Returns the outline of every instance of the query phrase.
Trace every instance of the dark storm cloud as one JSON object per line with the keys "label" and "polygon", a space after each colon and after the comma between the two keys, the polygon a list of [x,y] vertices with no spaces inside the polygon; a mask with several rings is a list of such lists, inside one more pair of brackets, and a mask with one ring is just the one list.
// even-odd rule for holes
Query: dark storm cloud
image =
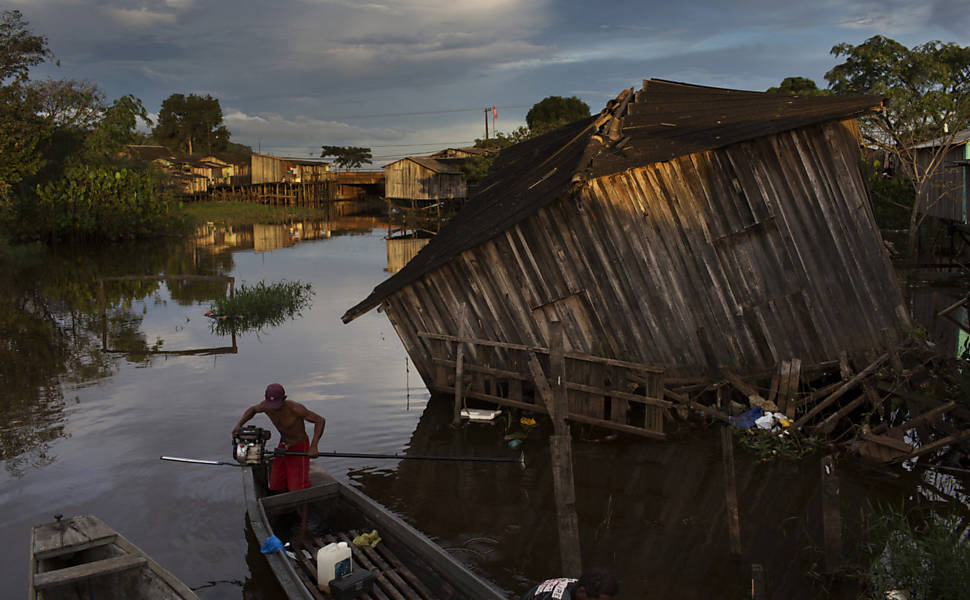
{"label": "dark storm cloud", "polygon": [[747,0],[675,2],[620,0],[593,3],[579,0],[278,0],[272,3],[231,0],[12,0],[39,33],[45,34],[63,66],[40,68],[39,74],[96,81],[112,97],[132,92],[154,111],[171,92],[210,93],[221,100],[235,138],[248,143],[271,139],[281,147],[304,148],[324,138],[344,143],[413,140],[467,140],[482,135],[482,112],[403,116],[379,116],[502,104],[498,126],[507,131],[521,123],[528,106],[547,95],[579,95],[596,111],[621,88],[637,85],[642,77],[657,77],[746,89],[764,89],[791,75],[811,77],[824,86],[823,74],[836,63],[828,51],[839,42],[859,43],[878,32],[910,45],[938,38],[968,44],[970,27],[963,0],[906,1],[898,0],[824,0],[781,6],[774,0]]}

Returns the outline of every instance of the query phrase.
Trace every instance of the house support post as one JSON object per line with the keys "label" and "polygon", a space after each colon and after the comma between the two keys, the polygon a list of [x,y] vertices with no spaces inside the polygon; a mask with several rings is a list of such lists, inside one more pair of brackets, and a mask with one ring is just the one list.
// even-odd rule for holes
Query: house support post
{"label": "house support post", "polygon": [[463,381],[464,377],[463,368],[464,340],[467,336],[466,313],[466,304],[462,303],[459,308],[457,319],[458,321],[458,340],[456,350],[456,366],[454,387],[455,391],[453,413],[453,426],[458,427],[461,422],[461,412],[463,401]]}
{"label": "house support post", "polygon": [[822,517],[825,570],[829,573],[834,573],[838,571],[841,565],[842,542],[841,529],[841,512],[839,482],[835,461],[832,455],[821,458],[822,500]]}
{"label": "house support post", "polygon": [[733,441],[731,429],[725,426],[721,428],[722,455],[724,474],[727,517],[730,541],[731,554],[733,558],[739,559],[742,553],[739,518],[739,512],[733,448]]}
{"label": "house support post", "polygon": [[550,322],[550,368],[551,376],[546,387],[552,393],[545,398],[553,423],[555,433],[550,438],[550,445],[558,525],[559,542],[562,572],[568,576],[578,577],[582,572],[581,549],[576,505],[571,446],[571,437],[566,420],[568,409],[565,370],[565,356],[561,321]]}

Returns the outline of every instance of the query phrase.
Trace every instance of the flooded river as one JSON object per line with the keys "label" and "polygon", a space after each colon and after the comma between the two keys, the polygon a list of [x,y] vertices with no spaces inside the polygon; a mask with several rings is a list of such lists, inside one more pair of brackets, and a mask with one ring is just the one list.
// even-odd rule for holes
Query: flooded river
{"label": "flooded river", "polygon": [[[362,219],[249,228],[231,232],[207,228],[191,240],[43,253],[21,259],[22,268],[0,272],[0,329],[3,337],[0,397],[0,566],[0,598],[18,598],[26,595],[30,527],[60,514],[92,513],[123,533],[205,598],[274,598],[277,592],[246,521],[240,469],[160,462],[160,454],[229,461],[231,429],[246,407],[259,401],[268,382],[283,382],[289,396],[328,418],[320,449],[350,452],[516,456],[503,440],[509,421],[452,430],[447,399],[430,399],[386,317],[374,311],[345,326],[338,318],[388,275],[384,228],[377,220]],[[602,432],[577,429],[574,449],[577,502],[584,564],[610,567],[621,577],[624,598],[749,598],[751,563],[763,564],[774,597],[820,598],[821,506],[817,457],[798,463],[765,463],[738,447],[736,453],[743,554],[739,561],[730,558],[718,430],[695,424],[662,443],[631,438],[596,439]],[[542,421],[522,445],[528,465],[524,470],[508,464],[322,458],[316,463],[385,505],[515,597],[538,580],[559,575],[555,503],[546,439],[549,432]],[[100,318],[98,278],[165,274],[230,275],[240,284],[300,280],[316,290],[312,305],[298,320],[233,339],[214,335],[205,314],[212,299],[226,293],[226,284],[200,281],[105,281],[106,319]],[[915,475],[891,478],[841,465],[843,514],[851,544],[852,520],[866,500],[896,500],[922,493]]]}

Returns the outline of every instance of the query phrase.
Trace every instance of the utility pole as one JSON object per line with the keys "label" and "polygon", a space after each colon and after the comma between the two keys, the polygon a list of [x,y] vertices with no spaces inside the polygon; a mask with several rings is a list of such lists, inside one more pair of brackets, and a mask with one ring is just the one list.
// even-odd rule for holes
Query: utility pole
{"label": "utility pole", "polygon": [[485,116],[485,138],[486,146],[489,139],[488,128],[488,122],[489,112],[491,112],[491,108],[486,108],[485,110],[484,108]]}

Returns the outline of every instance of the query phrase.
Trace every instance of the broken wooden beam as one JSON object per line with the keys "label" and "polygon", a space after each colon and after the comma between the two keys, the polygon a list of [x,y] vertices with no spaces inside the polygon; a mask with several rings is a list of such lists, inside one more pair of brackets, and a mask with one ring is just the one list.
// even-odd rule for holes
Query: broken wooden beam
{"label": "broken wooden beam", "polygon": [[888,358],[888,354],[883,354],[872,363],[839,388],[829,396],[796,421],[792,426],[793,429],[798,430],[818,414],[860,383],[867,377],[877,370]]}
{"label": "broken wooden beam", "polygon": [[893,464],[912,459],[964,440],[970,438],[970,429],[965,431],[951,435],[939,440],[921,446],[917,449],[907,455],[890,460],[888,464]]}

